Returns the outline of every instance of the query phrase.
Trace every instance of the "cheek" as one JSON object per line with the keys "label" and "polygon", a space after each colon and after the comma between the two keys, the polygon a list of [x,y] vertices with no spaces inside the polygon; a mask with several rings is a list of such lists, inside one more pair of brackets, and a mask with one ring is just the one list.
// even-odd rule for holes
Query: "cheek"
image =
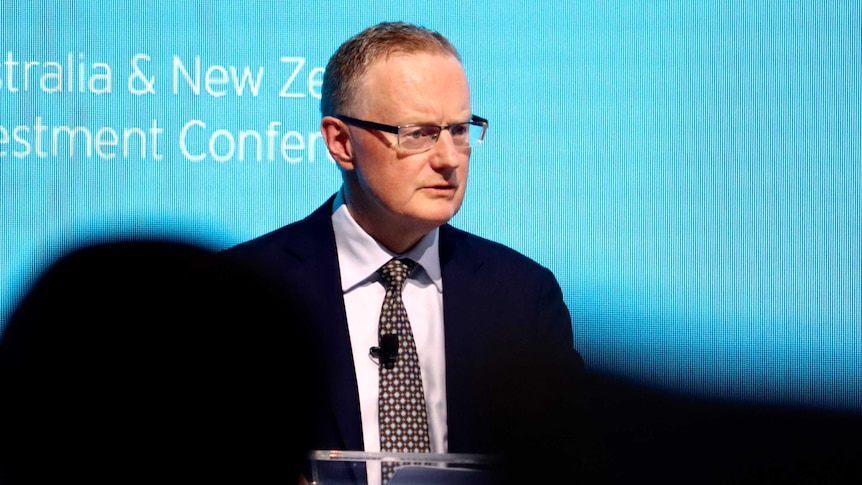
{"label": "cheek", "polygon": [[468,179],[469,171],[469,155],[463,163],[459,166],[457,170],[458,179],[460,186],[459,188],[463,194],[463,192],[466,188]]}
{"label": "cheek", "polygon": [[395,159],[389,150],[379,149],[380,140],[366,140],[361,138],[356,145],[355,160],[356,175],[365,191],[373,193],[379,198],[386,198],[388,193],[403,184],[403,175],[405,167],[402,161]]}
{"label": "cheek", "polygon": [[408,203],[413,194],[417,174],[411,172],[411,168],[403,164],[399,165],[397,160],[393,162],[380,160],[373,163],[374,167],[367,167],[359,173],[360,181],[365,191],[370,193],[373,197],[382,201],[392,208]]}
{"label": "cheek", "polygon": [[468,155],[458,168],[457,170],[459,178],[462,182],[466,183],[468,177],[469,171],[469,157]]}

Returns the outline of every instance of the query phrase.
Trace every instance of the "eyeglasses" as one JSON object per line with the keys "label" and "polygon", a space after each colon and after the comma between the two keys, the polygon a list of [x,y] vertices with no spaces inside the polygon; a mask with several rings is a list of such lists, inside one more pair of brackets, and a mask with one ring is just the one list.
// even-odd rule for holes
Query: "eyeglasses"
{"label": "eyeglasses", "polygon": [[488,120],[473,114],[468,122],[457,123],[445,126],[415,124],[396,126],[358,119],[343,115],[335,115],[334,117],[348,124],[363,128],[374,129],[397,135],[397,144],[402,150],[418,152],[426,151],[432,148],[439,138],[442,130],[448,130],[455,146],[464,147],[469,147],[481,144],[484,140],[488,125]]}

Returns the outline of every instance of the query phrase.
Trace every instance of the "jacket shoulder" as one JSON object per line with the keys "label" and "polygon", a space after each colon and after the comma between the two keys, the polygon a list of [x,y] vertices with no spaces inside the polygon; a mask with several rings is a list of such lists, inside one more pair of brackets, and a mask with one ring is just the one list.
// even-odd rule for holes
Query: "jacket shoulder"
{"label": "jacket shoulder", "polygon": [[453,257],[466,257],[477,261],[481,261],[483,265],[491,265],[504,272],[525,272],[525,274],[540,274],[544,276],[551,274],[550,270],[530,257],[506,245],[454,227],[448,224],[441,227],[441,260],[451,259]]}
{"label": "jacket shoulder", "polygon": [[334,246],[334,235],[331,224],[331,209],[332,197],[329,200],[303,219],[296,221],[249,240],[234,245],[219,252],[220,257],[261,266],[265,269],[275,261],[284,261],[286,256],[290,255],[301,259],[327,246]]}

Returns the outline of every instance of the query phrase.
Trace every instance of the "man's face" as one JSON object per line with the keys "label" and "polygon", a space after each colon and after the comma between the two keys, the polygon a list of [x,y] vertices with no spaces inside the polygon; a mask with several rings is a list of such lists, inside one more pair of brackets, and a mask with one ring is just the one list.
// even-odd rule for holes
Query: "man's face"
{"label": "man's face", "polygon": [[[460,208],[466,188],[470,148],[455,146],[448,130],[444,130],[432,148],[423,152],[406,152],[398,147],[396,135],[375,130],[349,126],[354,165],[345,173],[352,215],[363,228],[373,236],[380,238],[394,230],[422,235],[450,220]],[[354,117],[391,125],[424,124],[444,126],[469,120],[471,116],[470,93],[465,73],[459,61],[451,56],[423,54],[397,55],[377,62],[370,67],[360,85]]]}

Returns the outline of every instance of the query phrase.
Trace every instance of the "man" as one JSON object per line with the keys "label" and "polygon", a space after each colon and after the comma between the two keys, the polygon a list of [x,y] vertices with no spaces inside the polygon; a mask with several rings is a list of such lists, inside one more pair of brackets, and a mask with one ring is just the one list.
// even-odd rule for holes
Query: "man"
{"label": "man", "polygon": [[[298,320],[307,322],[318,339],[313,350],[321,359],[329,390],[326,396],[308,396],[318,401],[324,417],[317,425],[315,448],[323,449],[394,451],[382,447],[378,380],[383,378],[383,335],[378,323],[386,288],[377,270],[393,258],[415,261],[403,290],[403,302],[414,338],[407,343],[400,334],[394,361],[404,358],[415,339],[427,416],[428,446],[421,450],[436,453],[504,453],[521,458],[544,447],[570,448],[576,429],[564,423],[577,413],[573,399],[574,379],[583,363],[573,347],[572,324],[558,282],[549,270],[509,248],[456,229],[447,223],[459,210],[466,190],[471,149],[483,141],[488,121],[472,114],[469,86],[459,53],[443,35],[414,25],[392,21],[371,27],[343,43],[328,62],[323,80],[321,134],[343,177],[342,189],[307,218],[224,251],[226,255],[254,262],[269,271],[293,302]],[[369,466],[369,483],[379,483]],[[561,418],[552,424],[541,418]]]}

